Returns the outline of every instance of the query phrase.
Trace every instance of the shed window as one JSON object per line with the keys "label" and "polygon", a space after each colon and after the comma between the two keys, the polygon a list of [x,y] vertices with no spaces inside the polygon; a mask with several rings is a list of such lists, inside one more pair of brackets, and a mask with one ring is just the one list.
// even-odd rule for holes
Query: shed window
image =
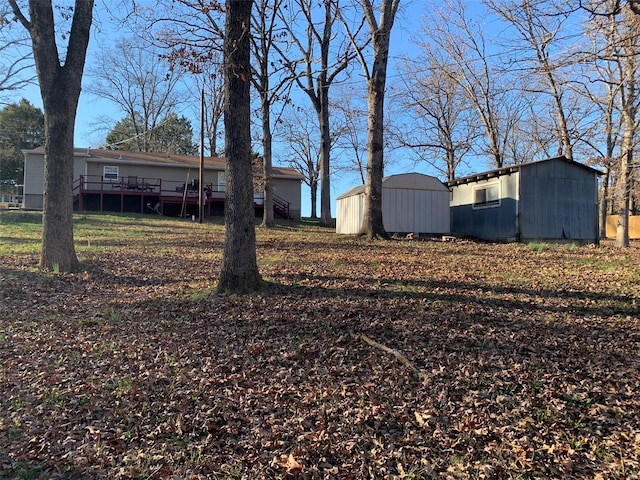
{"label": "shed window", "polygon": [[480,208],[491,207],[500,205],[500,201],[499,184],[492,184],[490,185],[485,185],[481,187],[476,187],[474,190],[474,202],[473,204],[474,208]]}
{"label": "shed window", "polygon": [[103,169],[103,179],[106,180],[118,180],[119,178],[119,167],[117,166],[104,166]]}

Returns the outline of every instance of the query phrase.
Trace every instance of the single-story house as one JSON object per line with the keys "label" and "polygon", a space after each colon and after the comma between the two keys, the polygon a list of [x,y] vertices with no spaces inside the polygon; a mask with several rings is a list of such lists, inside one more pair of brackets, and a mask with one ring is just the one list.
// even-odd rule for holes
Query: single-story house
{"label": "single-story house", "polygon": [[583,242],[598,242],[598,176],[600,172],[590,167],[563,157],[558,157],[539,161],[506,167],[458,179],[448,182],[451,193],[451,232],[488,240],[505,241],[526,241],[565,240]]}
{"label": "single-story house", "polygon": [[[197,214],[200,191],[198,187],[200,158],[195,156],[96,149],[75,149],[73,182],[74,208],[81,211],[91,210],[98,211],[141,212],[152,213],[156,210],[166,215],[186,215]],[[303,176],[292,168],[274,167],[272,176],[275,214],[284,218],[299,219],[301,214],[301,183]],[[217,157],[204,157],[203,186],[205,216],[224,214],[225,189],[226,181],[225,171],[226,159]],[[40,147],[33,150],[24,150],[24,192],[23,209],[43,209],[44,148]],[[257,186],[254,199],[257,215],[263,207],[263,191]]]}
{"label": "single-story house", "polygon": [[[449,190],[441,181],[434,177],[418,173],[407,173],[385,177],[382,182],[382,206],[383,222],[385,230],[390,233],[443,234],[449,233],[450,220],[449,209]],[[336,230],[338,234],[360,234],[364,218],[364,184],[349,190],[337,198],[337,207]]]}

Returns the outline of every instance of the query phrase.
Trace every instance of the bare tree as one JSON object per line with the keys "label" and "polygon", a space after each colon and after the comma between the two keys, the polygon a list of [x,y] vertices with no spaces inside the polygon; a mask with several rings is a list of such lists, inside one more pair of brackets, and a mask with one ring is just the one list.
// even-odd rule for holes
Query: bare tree
{"label": "bare tree", "polygon": [[[214,60],[215,52],[222,52],[225,26],[221,22],[225,10],[223,2],[219,0],[159,0],[150,4],[135,3],[132,11],[126,13],[125,18],[121,18],[122,24],[130,29],[133,34],[141,38],[146,42],[152,42],[154,46],[167,53],[165,55],[170,62],[190,70],[195,65],[201,65],[209,63]],[[122,17],[121,13],[112,8],[112,16],[117,17]]]}
{"label": "bare tree", "polygon": [[35,82],[36,77],[33,73],[33,57],[29,42],[28,34],[20,26],[18,31],[14,26],[10,18],[13,15],[9,4],[0,6],[0,95],[9,92],[19,90],[31,83]]}
{"label": "bare tree", "polygon": [[356,173],[364,186],[366,180],[367,150],[366,146],[367,118],[367,106],[361,104],[362,99],[354,95],[350,87],[347,87],[332,99],[331,110],[334,128],[333,139],[333,150],[343,154],[338,156],[344,159],[339,165],[333,164],[333,173],[340,172]]}
{"label": "bare tree", "polygon": [[80,267],[74,247],[73,228],[73,154],[75,121],[91,26],[93,18],[93,0],[75,0],[65,57],[61,64],[56,40],[57,36],[54,11],[51,1],[29,0],[28,16],[23,13],[16,0],[9,0],[14,14],[31,36],[33,52],[44,108],[45,122],[45,156],[42,249],[40,259],[40,268],[74,272]]}
{"label": "bare tree", "polygon": [[303,175],[305,184],[309,186],[310,192],[311,218],[317,219],[317,200],[320,172],[318,131],[317,126],[308,109],[301,107],[295,107],[295,111],[290,111],[282,117],[281,122],[280,135],[287,146],[284,152],[283,160],[292,168]]}
{"label": "bare tree", "polygon": [[514,58],[519,58],[514,63],[514,68],[526,63],[522,70],[527,72],[527,82],[530,82],[530,75],[539,75],[544,82],[545,88],[534,93],[550,95],[555,107],[556,132],[558,136],[559,144],[556,156],[564,155],[567,159],[573,159],[573,136],[568,121],[566,107],[563,101],[566,85],[562,78],[561,67],[568,60],[559,53],[565,48],[567,30],[565,26],[571,15],[563,9],[563,4],[558,6],[547,0],[534,0],[525,2],[517,0],[486,0],[487,5],[516,30],[518,37],[513,48]]}
{"label": "bare tree", "polygon": [[224,89],[221,53],[216,52],[216,56],[209,62],[200,66],[199,71],[192,76],[195,85],[198,91],[204,91],[204,110],[205,114],[203,119],[205,138],[210,156],[216,156],[221,155],[222,151],[219,145],[219,141],[224,133],[222,126],[224,109]]}
{"label": "bare tree", "polygon": [[[198,0],[159,0],[148,5],[134,4],[133,10],[124,15],[116,9],[112,9],[112,16],[119,17],[123,27],[130,29],[134,37],[138,38],[141,44],[150,44],[161,59],[165,60],[169,70],[184,74],[189,73],[198,92],[204,91],[204,123],[205,137],[210,155],[215,156],[223,153],[223,149],[218,142],[224,133],[222,126],[224,96],[222,47],[224,35],[224,25],[221,20],[224,16],[224,3],[217,0],[204,1]],[[200,112],[199,104],[193,113],[199,116]]]}
{"label": "bare tree", "polygon": [[[633,158],[639,121],[640,97],[638,90],[638,58],[640,43],[640,20],[630,7],[615,0],[589,2],[591,15],[587,32],[592,41],[592,52],[582,58],[583,63],[591,69],[583,76],[588,80],[578,85],[581,93],[597,106],[599,111],[598,123],[605,136],[593,138],[589,144],[595,153],[595,159],[604,169],[599,216],[601,237],[606,234],[606,216],[610,203],[618,214],[616,234],[616,247],[629,247],[629,217],[634,180],[633,173],[634,162]],[[615,181],[615,187],[611,193],[610,180]]]}
{"label": "bare tree", "polygon": [[614,49],[617,69],[619,69],[620,87],[618,96],[623,128],[621,144],[621,154],[618,169],[618,176],[617,187],[620,195],[618,213],[618,222],[616,232],[616,247],[629,247],[629,219],[630,201],[633,184],[633,155],[635,144],[635,139],[638,129],[640,101],[640,93],[638,89],[638,56],[640,52],[640,24],[630,11],[623,9],[620,20],[615,23],[617,27],[613,33],[612,44],[617,45]]}
{"label": "bare tree", "polygon": [[423,27],[423,37],[433,42],[434,48],[439,50],[442,61],[439,68],[457,82],[476,109],[479,121],[485,131],[486,149],[480,153],[489,155],[495,168],[501,168],[505,161],[505,148],[509,130],[505,123],[504,109],[511,89],[503,84],[497,66],[493,63],[494,59],[488,51],[490,43],[485,37],[485,33],[477,22],[471,21],[468,17],[465,4],[462,0],[448,0],[442,8],[435,10],[433,15]]}
{"label": "bare tree", "polygon": [[[273,190],[272,183],[272,144],[273,140],[272,125],[272,111],[275,103],[287,97],[291,84],[290,76],[282,73],[289,71],[283,64],[274,60],[274,43],[283,35],[284,27],[278,24],[279,16],[275,13],[280,10],[283,0],[258,0],[252,16],[252,27],[254,31],[252,38],[252,43],[254,55],[254,73],[252,77],[253,84],[260,98],[263,155],[262,184],[264,195],[263,221],[261,226],[269,228],[274,226]],[[271,83],[274,78],[275,84]]]}
{"label": "bare tree", "polygon": [[165,61],[161,61],[160,52],[142,44],[140,39],[132,38],[118,42],[114,50],[104,50],[99,56],[90,72],[93,80],[87,87],[87,91],[99,97],[109,100],[120,107],[132,124],[138,151],[153,151],[154,142],[153,136],[161,121],[169,116],[183,100],[178,90],[182,75],[176,70],[170,71],[169,66]]}
{"label": "bare tree", "polygon": [[[280,9],[281,21],[286,25],[289,36],[290,50],[284,50],[276,46],[285,64],[291,71],[299,88],[309,97],[317,116],[320,135],[320,155],[321,224],[329,227],[332,223],[330,189],[330,155],[331,147],[330,106],[330,87],[349,66],[355,57],[349,41],[342,41],[335,31],[336,16],[340,0],[292,0],[288,9]],[[317,3],[322,11],[317,13],[314,7]]]}
{"label": "bare tree", "polygon": [[[473,105],[461,90],[460,85],[447,73],[438,68],[438,62],[432,57],[435,53],[428,44],[423,44],[420,57],[415,60],[404,59],[403,86],[396,95],[404,110],[408,124],[400,135],[401,145],[408,147],[415,153],[419,161],[427,163],[443,174],[450,181],[456,178],[456,170],[463,160],[466,154],[471,151],[479,134],[478,124]],[[418,63],[422,66],[416,69]]]}
{"label": "bare tree", "polygon": [[[527,92],[515,84],[511,97],[513,104],[507,103],[501,114],[505,128],[509,134],[505,135],[504,152],[505,163],[510,162],[514,164],[520,164],[557,156],[558,138],[556,134],[556,124],[551,116],[546,113],[553,107],[536,95]],[[511,104],[515,108],[508,108]]]}
{"label": "bare tree", "polygon": [[257,267],[256,248],[255,217],[253,199],[253,175],[251,155],[251,137],[250,124],[251,104],[250,95],[251,73],[250,52],[251,48],[250,29],[253,0],[237,0],[226,2],[226,12],[224,46],[225,114],[226,164],[227,182],[225,209],[225,239],[222,265],[218,287],[219,292],[245,293],[255,291],[262,287],[263,283]]}
{"label": "bare tree", "polygon": [[616,62],[610,60],[610,55],[602,55],[606,49],[603,44],[603,37],[607,37],[611,29],[615,27],[615,23],[606,21],[601,17],[595,17],[589,22],[591,26],[586,33],[592,38],[593,46],[593,54],[588,62],[584,62],[585,67],[582,77],[573,80],[571,86],[577,93],[589,101],[594,107],[594,128],[590,129],[590,136],[582,139],[582,143],[589,149],[585,151],[585,156],[590,164],[600,166],[603,171],[599,204],[599,237],[606,238],[606,218],[612,201],[612,197],[610,188],[617,162],[617,154],[620,143],[622,130],[621,117],[618,106],[618,96],[620,92],[620,84]]}
{"label": "bare tree", "polygon": [[354,29],[344,14],[340,16],[348,32],[349,37],[362,67],[367,85],[368,113],[367,136],[367,176],[365,184],[365,201],[362,231],[369,239],[387,237],[383,222],[382,211],[382,183],[384,171],[384,107],[391,32],[401,0],[380,0],[379,4],[374,0],[359,0],[364,18],[369,28],[370,42],[371,48],[371,58],[367,59],[367,53],[363,44],[358,45],[358,28]]}

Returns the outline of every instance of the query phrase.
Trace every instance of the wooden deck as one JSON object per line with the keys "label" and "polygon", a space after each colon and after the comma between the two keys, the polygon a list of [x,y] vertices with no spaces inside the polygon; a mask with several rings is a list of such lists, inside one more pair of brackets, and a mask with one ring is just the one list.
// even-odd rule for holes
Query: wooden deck
{"label": "wooden deck", "polygon": [[[100,177],[92,180],[82,176],[74,187],[74,207],[79,211],[122,212],[156,214],[187,217],[194,216],[198,219],[199,191],[197,183],[186,184],[177,182],[169,182],[154,178],[142,178],[135,181],[125,178],[115,181],[104,180]],[[219,190],[211,184],[206,184],[203,190],[203,212],[204,218],[224,215],[225,192]],[[274,212],[284,218],[289,218],[289,203],[282,199],[275,197],[274,202]],[[261,199],[255,199],[254,206],[258,211],[263,209]]]}

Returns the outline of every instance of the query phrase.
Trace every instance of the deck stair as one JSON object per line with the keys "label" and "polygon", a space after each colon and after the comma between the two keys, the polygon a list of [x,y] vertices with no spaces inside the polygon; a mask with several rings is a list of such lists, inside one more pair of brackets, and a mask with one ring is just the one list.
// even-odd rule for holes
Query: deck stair
{"label": "deck stair", "polygon": [[290,215],[290,203],[280,197],[273,195],[273,204],[274,212],[279,215],[284,219],[293,219]]}

